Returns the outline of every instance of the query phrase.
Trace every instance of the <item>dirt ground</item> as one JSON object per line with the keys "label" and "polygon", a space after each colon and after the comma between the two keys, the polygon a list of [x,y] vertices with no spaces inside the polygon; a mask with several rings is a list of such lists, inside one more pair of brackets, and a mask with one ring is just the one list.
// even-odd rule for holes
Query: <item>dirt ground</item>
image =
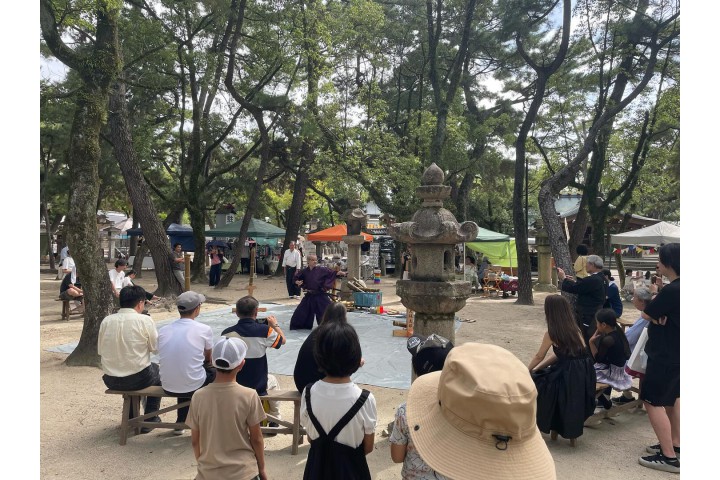
{"label": "dirt ground", "polygon": [[[104,394],[105,388],[98,368],[64,366],[65,354],[46,352],[47,348],[79,340],[83,321],[76,315],[69,321],[60,320],[60,302],[55,302],[60,283],[47,268],[40,276],[40,478],[62,480],[193,479],[197,470],[188,432],[176,438],[169,430],[160,430],[144,435],[130,437],[125,447],[118,444],[121,401],[119,397]],[[637,458],[644,454],[645,446],[656,442],[645,412],[641,410],[623,413],[594,427],[586,427],[575,448],[566,440],[545,438],[555,462],[558,479],[653,479],[672,478],[672,474],[651,470],[638,465]],[[535,293],[535,306],[516,306],[514,298],[485,298],[474,294],[457,316],[465,321],[456,334],[456,344],[467,342],[490,343],[505,347],[526,364],[539,347],[545,327],[542,306],[546,293]],[[373,479],[399,479],[401,465],[391,462],[388,439],[381,433],[393,419],[396,406],[405,401],[407,391],[366,385],[376,398],[378,410],[375,451],[367,457]],[[290,455],[290,436],[280,435],[265,439],[267,471],[270,478],[289,480],[301,479],[309,446],[306,440],[297,456]],[[229,289],[217,290],[206,285],[193,284],[192,289],[208,296],[204,310],[230,305],[246,293],[247,275],[235,277]],[[255,296],[263,302],[298,303],[287,298],[283,278],[259,278]],[[385,276],[379,285],[383,293],[384,305],[403,308],[395,292],[395,279]],[[176,318],[175,312],[156,307],[149,310],[154,321]],[[136,283],[150,290],[156,288],[154,273],[148,270]],[[625,302],[624,318],[634,320],[639,314],[632,304]],[[292,377],[278,375],[281,388],[293,388]],[[291,415],[291,408],[283,404],[282,415]]]}

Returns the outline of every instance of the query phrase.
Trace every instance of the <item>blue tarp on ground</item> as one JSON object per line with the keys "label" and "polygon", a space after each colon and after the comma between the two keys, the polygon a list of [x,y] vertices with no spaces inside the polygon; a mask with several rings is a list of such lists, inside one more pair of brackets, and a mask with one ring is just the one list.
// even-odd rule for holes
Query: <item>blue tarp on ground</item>
{"label": "blue tarp on ground", "polygon": [[[397,328],[392,326],[392,321],[400,318],[386,315],[378,315],[361,312],[348,312],[348,321],[355,327],[360,339],[365,365],[352,376],[353,382],[390,388],[406,389],[410,387],[411,358],[406,346],[406,338],[393,336],[392,331]],[[268,310],[259,316],[275,315],[278,320],[281,328],[286,335],[287,343],[279,349],[268,350],[268,361],[270,373],[292,376],[299,349],[310,330],[289,330],[289,324],[295,305],[262,304]],[[211,326],[216,340],[224,329],[236,323],[237,318],[229,306],[201,314],[196,320]],[[69,354],[77,346],[77,342],[50,348],[49,351]],[[158,322],[158,329],[170,322]],[[456,320],[454,328],[459,329],[460,322]]]}

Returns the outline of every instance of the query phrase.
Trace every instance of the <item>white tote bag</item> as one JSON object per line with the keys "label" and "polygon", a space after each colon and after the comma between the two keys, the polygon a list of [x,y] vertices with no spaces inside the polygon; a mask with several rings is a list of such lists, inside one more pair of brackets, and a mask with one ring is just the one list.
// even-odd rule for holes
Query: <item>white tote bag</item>
{"label": "white tote bag", "polygon": [[644,327],[642,331],[633,351],[624,370],[630,375],[636,377],[644,375],[647,364],[647,355],[645,352],[645,346],[648,338],[647,327]]}

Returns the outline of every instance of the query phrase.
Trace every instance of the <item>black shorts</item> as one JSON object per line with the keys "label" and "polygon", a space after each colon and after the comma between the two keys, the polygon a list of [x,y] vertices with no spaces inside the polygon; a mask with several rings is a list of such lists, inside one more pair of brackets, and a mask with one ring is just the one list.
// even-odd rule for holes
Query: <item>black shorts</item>
{"label": "black shorts", "polygon": [[647,365],[645,376],[640,380],[640,399],[654,406],[667,406],[671,407],[675,405],[675,401],[680,397],[680,365],[669,365],[662,363],[654,362],[649,359]]}
{"label": "black shorts", "polygon": [[[70,301],[75,300],[76,298],[76,297],[71,296],[67,291],[63,291],[65,292],[61,292],[59,296],[60,299],[66,301]],[[78,300],[80,300],[80,298],[77,298],[77,301]]]}

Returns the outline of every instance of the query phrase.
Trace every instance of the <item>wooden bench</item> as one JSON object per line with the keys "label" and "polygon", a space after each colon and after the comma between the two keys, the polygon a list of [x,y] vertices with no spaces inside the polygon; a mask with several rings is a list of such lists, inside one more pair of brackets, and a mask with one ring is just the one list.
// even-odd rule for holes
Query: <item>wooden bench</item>
{"label": "wooden bench", "polygon": [[[109,389],[104,392],[108,394],[117,394],[123,396],[123,407],[120,428],[120,445],[126,445],[128,434],[131,428],[137,436],[143,427],[152,428],[183,429],[189,428],[185,423],[167,422],[154,422],[148,421],[149,418],[178,410],[180,407],[189,406],[190,401],[176,403],[149,414],[140,414],[141,399],[148,396],[177,398],[179,395],[167,393],[159,386],[152,386],[140,390],[130,391],[121,391]],[[264,401],[293,401],[293,422],[283,420],[271,415],[267,415],[267,422],[278,423],[278,427],[261,426],[261,431],[265,434],[292,434],[292,455],[296,455],[298,451],[298,446],[303,443],[303,436],[307,433],[300,425],[300,408],[301,396],[300,392],[291,390],[273,390],[266,396],[260,397]],[[136,416],[130,418],[131,404]]]}
{"label": "wooden bench", "polygon": [[[642,405],[642,401],[638,398],[622,405],[612,405],[611,409],[604,409],[600,412],[593,414],[585,420],[584,426],[595,426],[601,423],[602,419],[617,416],[620,412],[638,407]],[[596,383],[595,398],[599,397],[609,385],[600,382]],[[550,433],[552,440],[557,440],[558,433],[552,429]],[[576,447],[576,438],[569,439],[571,447]],[[639,390],[635,387],[631,387],[631,391],[639,394]]]}
{"label": "wooden bench", "polygon": [[58,298],[54,301],[62,302],[61,319],[64,320],[69,321],[71,315],[83,315],[85,312],[71,312],[70,307],[70,301],[61,299],[62,298]]}
{"label": "wooden bench", "polygon": [[[584,421],[586,426],[593,426],[599,424],[602,419],[614,417],[623,411],[640,407],[643,402],[638,398],[637,398],[629,402],[619,405],[613,404],[610,409],[604,409],[600,412],[594,414]],[[597,399],[609,385],[602,383],[596,383],[596,388],[595,395]],[[634,386],[630,388],[631,391],[639,394],[639,390]]]}

